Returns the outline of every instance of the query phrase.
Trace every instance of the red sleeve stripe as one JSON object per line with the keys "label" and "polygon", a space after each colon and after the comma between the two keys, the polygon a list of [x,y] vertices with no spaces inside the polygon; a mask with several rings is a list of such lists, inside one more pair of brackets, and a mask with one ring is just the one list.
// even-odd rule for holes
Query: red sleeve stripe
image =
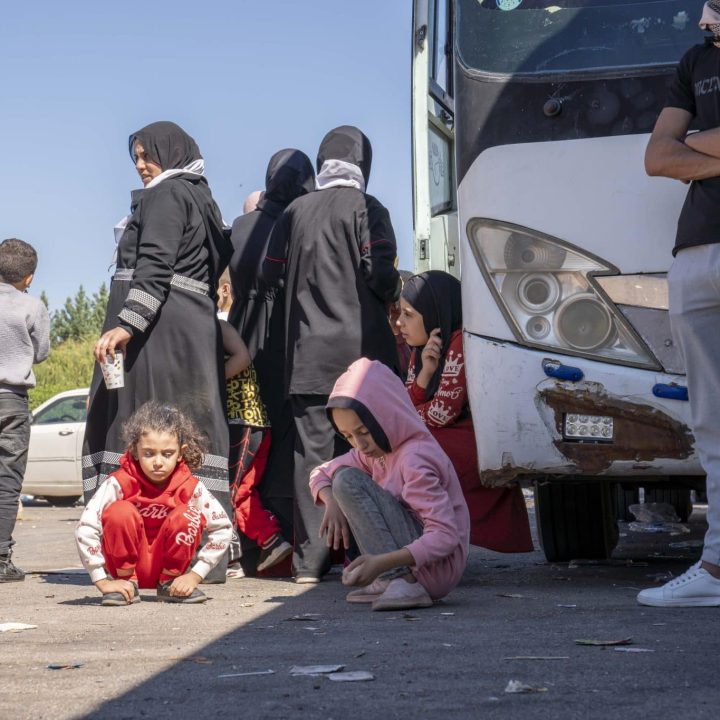
{"label": "red sleeve stripe", "polygon": [[385,239],[376,239],[363,244],[361,250],[365,251],[369,250],[372,246],[383,244],[391,244],[389,240]]}
{"label": "red sleeve stripe", "polygon": [[281,259],[275,258],[268,256],[266,256],[265,261],[279,263],[286,263],[288,259]]}

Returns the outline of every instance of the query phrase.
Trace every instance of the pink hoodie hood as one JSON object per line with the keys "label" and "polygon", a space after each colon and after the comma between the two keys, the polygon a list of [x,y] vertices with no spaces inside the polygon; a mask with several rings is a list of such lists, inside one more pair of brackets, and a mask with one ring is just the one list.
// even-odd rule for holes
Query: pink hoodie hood
{"label": "pink hoodie hood", "polygon": [[376,459],[354,449],[316,468],[311,474],[309,484],[316,503],[321,489],[332,485],[332,477],[340,467],[355,467],[370,475],[374,481],[394,496],[418,517],[423,526],[423,534],[407,546],[415,561],[413,572],[433,598],[443,597],[458,583],[465,567],[469,546],[469,514],[457,476],[451,462],[427,428],[413,406],[403,382],[381,363],[363,358],[352,364],[336,382],[328,403],[328,413],[334,407],[350,408],[355,411],[380,447],[385,445],[386,453]]}
{"label": "pink hoodie hood", "polygon": [[[352,364],[348,369],[335,383],[327,405],[330,418],[332,423],[331,408],[348,408],[356,411],[372,435],[377,445],[387,444],[386,452],[396,452],[402,444],[410,440],[424,439],[429,433],[425,425],[412,404],[407,389],[400,379],[385,365],[380,362],[362,358]],[[388,443],[382,443],[382,438],[377,435],[378,430],[387,439]]]}

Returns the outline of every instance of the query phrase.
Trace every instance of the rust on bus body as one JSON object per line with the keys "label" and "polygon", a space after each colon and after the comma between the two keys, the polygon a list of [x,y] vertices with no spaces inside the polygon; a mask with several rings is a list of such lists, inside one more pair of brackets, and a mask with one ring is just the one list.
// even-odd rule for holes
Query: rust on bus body
{"label": "rust on bus body", "polygon": [[[693,453],[693,435],[686,425],[654,407],[611,397],[595,386],[586,390],[556,386],[540,390],[539,400],[553,411],[556,431],[559,438],[553,441],[556,448],[577,467],[578,471],[584,474],[598,474],[608,469],[614,461],[633,461],[641,463],[662,459],[686,459]],[[613,417],[614,430],[612,442],[573,442],[562,439],[563,421],[564,415],[569,413]]]}

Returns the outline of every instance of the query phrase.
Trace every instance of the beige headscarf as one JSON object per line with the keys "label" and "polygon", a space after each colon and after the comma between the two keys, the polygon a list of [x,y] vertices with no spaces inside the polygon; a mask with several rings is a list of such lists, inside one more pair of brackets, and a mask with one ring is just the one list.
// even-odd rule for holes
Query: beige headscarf
{"label": "beige headscarf", "polygon": [[714,36],[714,45],[720,48],[720,0],[710,0],[704,4],[701,18],[699,22],[699,27],[704,30],[711,32]]}

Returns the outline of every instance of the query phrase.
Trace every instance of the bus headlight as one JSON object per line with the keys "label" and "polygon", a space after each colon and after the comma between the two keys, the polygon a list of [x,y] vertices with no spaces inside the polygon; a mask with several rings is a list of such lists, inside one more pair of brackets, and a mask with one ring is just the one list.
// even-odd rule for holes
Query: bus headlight
{"label": "bus headlight", "polygon": [[468,224],[468,234],[474,254],[497,301],[519,341],[528,345],[558,350],[577,355],[657,369],[657,363],[640,338],[594,280],[592,276],[618,274],[617,269],[599,259],[546,235],[507,223],[476,219]]}
{"label": "bus headlight", "polygon": [[558,338],[571,348],[582,351],[592,351],[606,346],[614,330],[613,320],[607,307],[594,296],[587,294],[577,294],[564,301],[555,314],[555,331]]}

